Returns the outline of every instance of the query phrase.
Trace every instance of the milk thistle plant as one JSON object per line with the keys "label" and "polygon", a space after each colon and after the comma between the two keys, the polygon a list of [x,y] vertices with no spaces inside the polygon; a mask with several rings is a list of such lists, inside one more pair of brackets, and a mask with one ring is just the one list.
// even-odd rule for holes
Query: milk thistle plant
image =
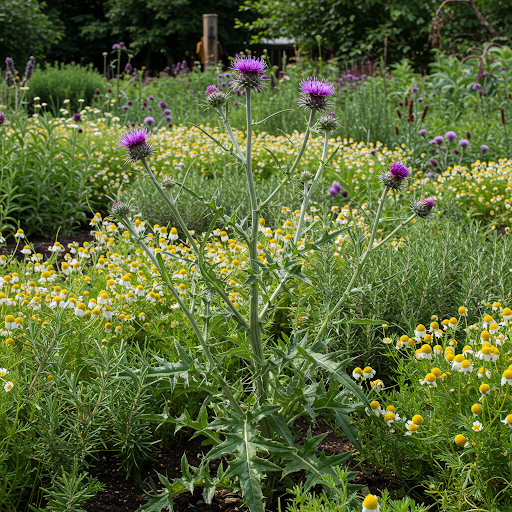
{"label": "milk thistle plant", "polygon": [[[373,222],[370,239],[347,289],[313,337],[307,330],[297,330],[275,341],[263,333],[263,328],[280,297],[289,293],[288,283],[299,280],[311,287],[315,285],[301,272],[304,260],[350,228],[346,227],[314,239],[309,229],[304,229],[304,221],[313,192],[337,150],[330,152],[329,134],[337,126],[333,114],[323,115],[315,125],[315,114],[329,109],[334,88],[328,81],[309,78],[301,82],[298,103],[309,115],[303,140],[289,168],[280,167],[283,179],[267,197],[260,197],[255,183],[251,157],[253,128],[267,119],[256,122],[252,119],[252,96],[266,86],[265,61],[245,56],[233,61],[233,89],[245,93],[247,122],[246,145],[244,150],[235,138],[229,120],[229,95],[212,86],[206,89],[206,106],[215,112],[225,127],[231,143],[229,148],[205,131],[212,141],[244,168],[252,213],[247,218],[229,217],[224,214],[220,196],[205,200],[171,177],[158,182],[147,160],[154,154],[146,128],[135,129],[121,136],[119,144],[127,149],[127,162],[140,162],[174,216],[196,263],[190,270],[198,279],[199,287],[196,299],[186,303],[167,269],[175,258],[190,264],[187,255],[149,248],[131,217],[131,205],[116,201],[112,208],[112,216],[123,224],[151,260],[155,274],[159,276],[192,326],[200,348],[189,353],[175,341],[180,361],[172,363],[155,356],[159,364],[147,373],[148,379],[155,379],[160,389],[167,389],[172,393],[200,392],[208,395],[196,419],[187,412],[173,419],[167,411],[143,416],[148,420],[174,424],[177,430],[187,427],[206,437],[212,448],[197,468],[189,467],[185,455],[182,462],[183,478],[171,482],[159,474],[164,490],[151,496],[145,510],[172,509],[172,496],[200,485],[206,502],[211,502],[216,486],[240,490],[251,512],[263,512],[280,486],[291,486],[290,473],[306,470],[305,490],[322,483],[325,476],[335,477],[334,467],[345,461],[351,454],[331,456],[317,453],[318,445],[326,435],[308,436],[302,446],[295,443],[294,420],[306,414],[313,422],[323,412],[342,429],[356,447],[361,446],[349,415],[358,408],[371,407],[363,391],[346,373],[347,362],[337,353],[325,353],[329,342],[329,323],[339,311],[358,279],[371,252],[385,243],[402,227],[416,217],[427,217],[435,204],[432,198],[413,203],[413,214],[379,243],[374,244],[381,215],[389,190],[399,190],[410,171],[398,161],[380,177],[384,188]],[[322,133],[324,138],[322,157],[314,174],[306,170],[297,175],[303,186],[303,200],[294,237],[287,239],[282,253],[265,251],[260,241],[264,229],[263,209],[270,206],[278,193],[295,178],[312,130]],[[248,299],[246,311],[229,296],[231,286],[230,273],[220,275],[208,259],[209,239],[219,221],[243,240],[249,256],[249,264],[244,270],[247,279],[238,289]],[[208,230],[199,236],[189,230],[178,208],[177,198],[182,193],[189,193],[201,200],[215,214]],[[227,470],[220,468],[216,477],[210,476],[208,461],[224,456],[228,460]],[[238,376],[229,375],[224,369],[235,358],[243,370]],[[224,335],[229,324],[237,328],[236,345]],[[215,346],[227,341],[230,348],[219,354]]]}

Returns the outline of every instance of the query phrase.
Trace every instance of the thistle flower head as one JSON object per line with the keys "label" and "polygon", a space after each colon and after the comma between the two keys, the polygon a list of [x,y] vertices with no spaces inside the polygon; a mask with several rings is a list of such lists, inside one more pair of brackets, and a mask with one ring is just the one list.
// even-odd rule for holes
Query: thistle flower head
{"label": "thistle flower head", "polygon": [[206,91],[206,101],[207,105],[215,109],[220,107],[224,105],[227,101],[227,97],[225,93],[219,89],[214,85],[208,85]]}
{"label": "thistle flower head", "polygon": [[427,198],[421,199],[419,201],[412,203],[411,207],[413,212],[421,218],[425,218],[429,216],[432,210],[435,205],[435,200],[432,196]]}
{"label": "thistle flower head", "polygon": [[149,116],[144,119],[144,124],[151,126],[153,124],[155,124],[155,119],[153,117]]}
{"label": "thistle flower head", "polygon": [[331,132],[338,128],[339,125],[337,121],[333,112],[331,113],[320,117],[320,119],[318,120],[316,128],[320,131],[327,132]]}
{"label": "thistle flower head", "polygon": [[332,184],[331,188],[328,189],[329,194],[333,197],[335,197],[340,194],[341,194],[342,190],[342,188],[339,182],[335,181]]}
{"label": "thistle flower head", "polygon": [[168,104],[164,101],[160,101],[158,104],[159,107],[163,109],[167,108],[168,106]]}
{"label": "thistle flower head", "polygon": [[127,204],[121,201],[117,201],[113,203],[112,208],[112,214],[121,218],[127,218],[130,216],[131,210],[130,206]]}
{"label": "thistle flower head", "polygon": [[325,99],[332,96],[335,91],[334,86],[326,79],[319,80],[316,78],[308,77],[308,79],[300,82],[301,95],[299,99],[297,100],[300,106],[311,109],[320,110],[325,110],[332,104]]}
{"label": "thistle flower head", "polygon": [[2,124],[6,123],[6,115],[2,112],[0,112],[0,125],[4,125]]}
{"label": "thistle flower head", "polygon": [[392,165],[387,172],[381,174],[379,178],[384,185],[396,190],[400,189],[402,187],[404,180],[409,176],[409,171],[405,165],[400,162],[396,161]]}
{"label": "thistle flower head", "polygon": [[81,114],[79,113],[74,113],[72,116],[73,121],[77,122],[81,121]]}
{"label": "thistle flower head", "polygon": [[465,147],[469,146],[469,141],[465,139],[461,139],[460,141],[459,139],[459,146],[464,148]]}
{"label": "thistle flower head", "polygon": [[174,177],[169,175],[167,175],[163,178],[162,183],[163,187],[170,190],[171,189],[176,185],[176,181]]}
{"label": "thistle flower head", "polygon": [[119,146],[127,148],[128,152],[127,161],[131,162],[151,156],[153,153],[152,145],[148,141],[150,134],[148,133],[146,128],[140,128],[129,131],[119,137]]}
{"label": "thistle flower head", "polygon": [[249,56],[240,56],[232,64],[231,69],[236,72],[233,80],[232,87],[234,90],[247,89],[253,89],[259,92],[266,85],[264,81],[268,78],[264,73],[266,68],[266,64],[264,60],[260,58]]}
{"label": "thistle flower head", "polygon": [[489,146],[488,146],[484,144],[483,143],[480,147],[481,153],[482,155],[486,153],[490,149]]}
{"label": "thistle flower head", "polygon": [[445,135],[445,139],[448,141],[453,141],[457,139],[457,137],[456,133],[452,131],[448,131]]}

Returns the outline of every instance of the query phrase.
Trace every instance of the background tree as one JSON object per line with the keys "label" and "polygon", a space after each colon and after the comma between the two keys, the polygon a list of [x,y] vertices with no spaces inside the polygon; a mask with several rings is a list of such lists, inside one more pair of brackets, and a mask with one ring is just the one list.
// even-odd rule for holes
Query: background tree
{"label": "background tree", "polygon": [[43,58],[51,46],[57,43],[63,37],[62,26],[60,22],[52,19],[42,11],[46,4],[33,0],[0,0],[0,57],[0,67],[4,67],[5,57],[13,57],[19,70],[23,70],[28,59],[32,54],[37,59]]}
{"label": "background tree", "polygon": [[[295,39],[301,49],[314,52],[317,48],[317,37],[321,38],[323,47],[337,56],[353,59],[386,57],[388,63],[406,57],[413,61],[418,69],[424,67],[431,59],[429,37],[433,17],[442,2],[438,0],[338,0],[246,0],[240,9],[244,12],[253,12],[256,20],[247,22],[239,21],[238,25],[251,32],[253,44],[265,37],[287,36]],[[494,37],[497,41],[506,41],[512,27],[511,0],[494,1],[490,0],[457,0],[446,4],[442,9],[439,35],[445,47],[460,50],[487,41]],[[494,34],[477,18],[474,6],[495,30]]]}

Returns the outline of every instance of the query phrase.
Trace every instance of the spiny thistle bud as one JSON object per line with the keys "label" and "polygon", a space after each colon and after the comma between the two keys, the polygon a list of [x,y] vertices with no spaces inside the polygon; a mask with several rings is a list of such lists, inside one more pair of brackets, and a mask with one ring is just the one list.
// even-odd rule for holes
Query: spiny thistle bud
{"label": "spiny thistle bud", "polygon": [[153,153],[153,147],[148,141],[150,134],[148,133],[146,128],[141,128],[132,130],[127,133],[120,136],[118,145],[127,148],[128,152],[126,159],[127,162],[132,162],[151,156]]}
{"label": "spiny thistle bud", "polygon": [[319,80],[316,78],[308,77],[308,79],[300,82],[301,94],[300,98],[297,101],[299,105],[312,110],[325,110],[333,104],[325,98],[332,96],[335,91],[334,87],[327,79]]}
{"label": "spiny thistle bud", "polygon": [[131,210],[130,206],[127,204],[121,201],[117,201],[113,203],[111,213],[112,211],[112,214],[122,219],[128,218],[130,216]]}
{"label": "spiny thistle bud", "polygon": [[211,107],[216,109],[223,106],[227,101],[227,97],[225,93],[213,85],[209,85],[206,90],[206,103]]}
{"label": "spiny thistle bud", "polygon": [[169,190],[170,190],[176,185],[176,181],[175,178],[169,175],[163,177],[162,183],[163,187]]}
{"label": "spiny thistle bud", "polygon": [[421,218],[425,218],[429,216],[432,210],[435,205],[435,199],[432,197],[427,197],[429,198],[421,199],[416,202],[412,203],[411,207],[413,212]]}
{"label": "spiny thistle bud", "polygon": [[335,114],[332,112],[324,116],[321,116],[317,123],[316,128],[320,131],[327,132],[331,132],[337,129],[340,126],[335,118]]}
{"label": "spiny thistle bud", "polygon": [[311,172],[307,171],[302,171],[304,172],[299,173],[298,178],[299,182],[304,183],[306,183],[312,180],[313,179],[313,175]]}
{"label": "spiny thistle bud", "polygon": [[404,180],[409,176],[409,170],[400,162],[394,162],[387,172],[381,174],[379,178],[384,185],[392,189],[398,190],[402,187]]}
{"label": "spiny thistle bud", "polygon": [[266,84],[265,81],[269,79],[264,73],[266,66],[264,59],[248,56],[241,56],[233,62],[231,69],[236,72],[232,82],[233,82],[231,87],[235,90],[246,89],[253,89],[259,93]]}

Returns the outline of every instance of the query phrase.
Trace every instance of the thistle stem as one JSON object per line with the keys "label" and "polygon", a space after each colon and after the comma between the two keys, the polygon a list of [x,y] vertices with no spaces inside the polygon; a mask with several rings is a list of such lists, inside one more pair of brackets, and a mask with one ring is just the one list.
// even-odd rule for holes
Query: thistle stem
{"label": "thistle stem", "polygon": [[368,246],[361,259],[346,289],[330,313],[327,314],[319,330],[315,339],[315,342],[319,341],[326,328],[328,323],[341,308],[344,303],[360,273],[367,259],[373,248],[373,242],[375,238],[383,208],[384,203],[388,193],[389,187],[385,186],[383,193],[381,197],[374,222],[372,229]]}

